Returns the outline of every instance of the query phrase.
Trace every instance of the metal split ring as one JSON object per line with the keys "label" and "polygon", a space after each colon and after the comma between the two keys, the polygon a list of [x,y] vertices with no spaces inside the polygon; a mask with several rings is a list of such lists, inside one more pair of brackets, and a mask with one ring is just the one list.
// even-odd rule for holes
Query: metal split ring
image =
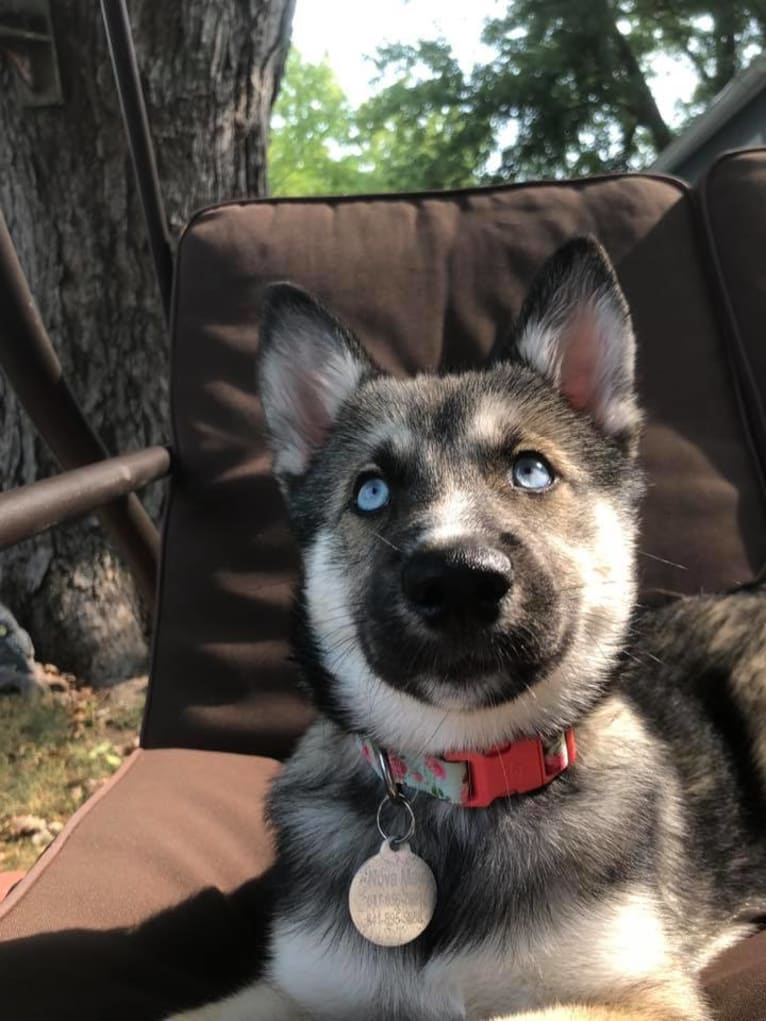
{"label": "metal split ring", "polygon": [[[395,850],[397,847],[410,840],[415,831],[415,818],[413,810],[408,800],[400,794],[395,797],[388,796],[382,800],[378,808],[376,817],[377,827],[382,838],[389,843],[389,846]],[[381,819],[383,810],[386,805],[399,806],[405,809],[408,816],[408,826],[406,832],[401,836],[391,836],[384,831]]]}
{"label": "metal split ring", "polygon": [[400,787],[392,771],[387,752],[383,748],[375,747],[380,772],[385,784],[388,798],[392,800],[398,800],[401,796],[400,791]]}

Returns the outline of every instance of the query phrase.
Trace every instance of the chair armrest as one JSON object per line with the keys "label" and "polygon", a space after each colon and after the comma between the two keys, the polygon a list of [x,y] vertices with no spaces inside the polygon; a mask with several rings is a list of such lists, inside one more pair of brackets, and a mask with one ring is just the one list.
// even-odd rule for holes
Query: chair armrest
{"label": "chair armrest", "polygon": [[[158,570],[159,534],[142,505],[129,490],[152,480],[151,476],[127,484],[121,468],[113,471],[120,458],[109,461],[106,449],[86,419],[64,377],[62,368],[41,319],[0,211],[0,366],[20,402],[65,474],[3,496],[0,549],[111,499],[98,513],[103,525],[134,577],[137,587],[148,608],[153,606]],[[97,464],[95,484],[91,475],[77,477],[79,471],[91,472]],[[127,472],[136,471],[136,465],[129,460]],[[98,499],[92,500],[94,485],[100,492]],[[51,511],[64,502],[64,513]],[[141,464],[147,452],[137,452]],[[51,485],[55,495],[51,504]]]}
{"label": "chair armrest", "polygon": [[8,491],[0,494],[0,548],[12,545],[63,522],[87,513],[141,488],[148,484],[169,474],[171,466],[171,453],[167,447],[154,446],[110,458]]}

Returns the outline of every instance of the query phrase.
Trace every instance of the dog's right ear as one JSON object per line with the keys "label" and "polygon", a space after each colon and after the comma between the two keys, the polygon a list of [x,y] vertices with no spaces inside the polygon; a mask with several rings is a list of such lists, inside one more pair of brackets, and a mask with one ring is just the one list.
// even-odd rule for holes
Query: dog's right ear
{"label": "dog's right ear", "polygon": [[335,421],[341,406],[365,378],[375,375],[376,370],[355,337],[312,296],[302,289],[287,282],[270,285],[264,292],[260,332],[260,351],[258,363],[258,388],[271,440],[274,473],[282,486],[305,472],[312,456],[323,444]]}
{"label": "dog's right ear", "polygon": [[635,342],[628,306],[609,258],[599,243],[592,237],[578,237],[569,241],[550,257],[533,282],[517,323],[510,356],[530,366],[550,381],[574,408],[589,414],[598,428],[632,447],[640,424],[634,389]]}

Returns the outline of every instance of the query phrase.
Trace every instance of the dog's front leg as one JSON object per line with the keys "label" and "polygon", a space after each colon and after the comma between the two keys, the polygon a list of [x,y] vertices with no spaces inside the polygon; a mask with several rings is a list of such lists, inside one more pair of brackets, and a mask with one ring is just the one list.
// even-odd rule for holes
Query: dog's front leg
{"label": "dog's front leg", "polygon": [[559,1003],[551,1006],[509,1015],[499,1015],[491,1021],[711,1021],[711,1015],[694,977],[684,973],[680,968],[677,972],[668,971],[647,982],[626,986],[620,992],[602,993],[604,1000],[612,999],[613,1002],[592,1003],[582,1002],[590,996],[573,997],[573,1003]]}
{"label": "dog's front leg", "polygon": [[309,1017],[297,1004],[278,989],[266,982],[259,982],[224,1000],[172,1016],[168,1021],[310,1021]]}
{"label": "dog's front leg", "polygon": [[686,1013],[673,1008],[667,1009],[653,1005],[638,1007],[572,1004],[558,1006],[529,1013],[497,1016],[491,1021],[707,1021],[707,1015],[696,1012]]}

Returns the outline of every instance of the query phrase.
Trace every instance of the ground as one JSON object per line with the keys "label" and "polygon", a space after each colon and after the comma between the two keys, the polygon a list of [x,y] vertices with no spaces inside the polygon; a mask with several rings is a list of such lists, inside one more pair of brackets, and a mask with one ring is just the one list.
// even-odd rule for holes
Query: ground
{"label": "ground", "polygon": [[44,692],[32,698],[16,694],[0,694],[0,871],[28,869],[72,814],[107,779],[136,747],[147,687],[147,677],[134,678],[105,689],[96,690],[78,685],[75,679],[48,666],[42,670]]}

